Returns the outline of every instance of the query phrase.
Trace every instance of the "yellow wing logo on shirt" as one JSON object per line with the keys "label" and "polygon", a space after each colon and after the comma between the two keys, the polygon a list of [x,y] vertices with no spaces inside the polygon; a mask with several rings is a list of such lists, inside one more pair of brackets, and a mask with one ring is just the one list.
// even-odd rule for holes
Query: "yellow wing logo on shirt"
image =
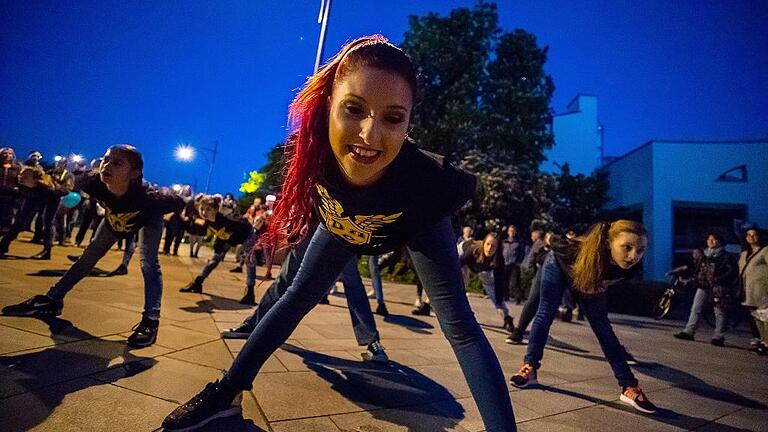
{"label": "yellow wing logo on shirt", "polygon": [[231,237],[232,233],[227,231],[224,227],[223,227],[219,229],[218,230],[213,227],[208,227],[208,234],[217,238],[223,241],[227,241]]}
{"label": "yellow wing logo on shirt", "polygon": [[359,245],[369,244],[373,235],[374,231],[382,227],[387,224],[395,222],[402,214],[402,212],[390,215],[360,215],[354,216],[354,220],[348,216],[342,216],[344,210],[340,203],[331,197],[327,190],[322,185],[315,185],[321,198],[321,204],[319,208],[320,214],[324,221],[327,228],[333,233],[343,238],[348,242],[352,244]]}
{"label": "yellow wing logo on shirt", "polygon": [[113,231],[122,233],[127,232],[134,231],[137,225],[133,222],[133,218],[140,213],[139,211],[126,213],[113,213],[110,209],[106,208],[106,218],[108,223],[113,230]]}

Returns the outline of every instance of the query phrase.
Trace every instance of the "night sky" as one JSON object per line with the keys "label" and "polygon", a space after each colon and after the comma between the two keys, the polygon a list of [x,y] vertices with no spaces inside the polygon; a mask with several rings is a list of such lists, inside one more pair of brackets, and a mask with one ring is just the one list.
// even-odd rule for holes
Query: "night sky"
{"label": "night sky", "polygon": [[[134,143],[145,155],[145,178],[162,184],[185,183],[204,188],[208,169],[204,150],[192,164],[175,161],[173,151],[178,142],[210,148],[216,139],[220,142],[211,191],[236,192],[245,173],[264,164],[266,151],[285,137],[287,104],[312,70],[319,32],[317,21],[319,1],[38,1],[0,0],[0,146],[13,146],[22,157],[35,148],[51,160],[54,154],[80,153],[92,159],[113,143]],[[552,107],[559,113],[577,93],[595,94],[599,99],[599,118],[605,127],[606,155],[620,155],[652,139],[718,140],[768,138],[768,1],[664,1],[618,2],[614,0],[572,2],[540,1],[498,1],[501,28],[508,32],[520,27],[537,35],[540,45],[550,46],[547,69],[557,85]],[[394,0],[385,2],[333,0],[326,46],[327,57],[336,52],[343,42],[361,35],[380,32],[399,44],[407,27],[407,16],[433,11],[444,15],[453,8],[474,5],[474,1]]]}

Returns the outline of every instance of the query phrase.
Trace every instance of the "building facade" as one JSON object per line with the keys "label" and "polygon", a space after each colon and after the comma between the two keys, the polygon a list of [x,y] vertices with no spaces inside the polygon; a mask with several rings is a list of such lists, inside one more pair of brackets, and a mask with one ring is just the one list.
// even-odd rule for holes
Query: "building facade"
{"label": "building facade", "polygon": [[704,248],[707,231],[714,231],[726,237],[726,242],[739,243],[736,226],[742,221],[750,221],[764,228],[768,227],[768,140],[752,141],[715,142],[707,141],[651,141],[604,166],[609,172],[609,201],[605,208],[618,217],[626,217],[643,222],[649,231],[649,247],[644,263],[644,275],[646,279],[663,280],[666,272],[689,255],[692,248]]}

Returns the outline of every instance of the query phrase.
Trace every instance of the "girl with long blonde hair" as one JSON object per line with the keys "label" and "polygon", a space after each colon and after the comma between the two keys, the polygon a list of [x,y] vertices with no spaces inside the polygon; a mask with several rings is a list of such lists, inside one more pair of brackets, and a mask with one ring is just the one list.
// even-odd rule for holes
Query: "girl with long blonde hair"
{"label": "girl with long blonde hair", "polygon": [[647,246],[647,233],[642,224],[628,220],[618,220],[611,223],[603,222],[593,225],[585,237],[571,239],[554,236],[550,242],[551,249],[539,270],[540,301],[530,334],[524,366],[509,380],[515,387],[524,388],[538,383],[537,376],[552,323],[565,289],[569,289],[578,300],[622,390],[619,399],[641,412],[652,413],[657,409],[645,396],[627,363],[625,350],[614,333],[607,315],[606,293],[609,287],[634,275],[638,263],[643,259]]}

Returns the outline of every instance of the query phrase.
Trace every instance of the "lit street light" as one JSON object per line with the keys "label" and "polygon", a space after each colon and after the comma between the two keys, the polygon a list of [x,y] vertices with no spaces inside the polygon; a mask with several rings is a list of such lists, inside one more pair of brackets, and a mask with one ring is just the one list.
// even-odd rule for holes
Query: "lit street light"
{"label": "lit street light", "polygon": [[[185,162],[190,162],[195,158],[196,152],[195,148],[188,144],[178,144],[175,150],[175,156],[177,160]],[[218,151],[218,140],[215,140],[213,148],[199,147],[200,150],[208,151],[212,153],[212,156],[210,160],[206,159],[209,164],[209,170],[205,189],[205,193],[208,194],[212,174],[215,162],[216,155]]]}
{"label": "lit street light", "polygon": [[195,149],[191,145],[185,144],[180,144],[176,146],[175,154],[176,158],[181,161],[188,162],[193,160],[195,156]]}
{"label": "lit street light", "polygon": [[75,154],[71,156],[71,160],[76,163],[79,163],[83,161],[83,156],[78,154]]}

